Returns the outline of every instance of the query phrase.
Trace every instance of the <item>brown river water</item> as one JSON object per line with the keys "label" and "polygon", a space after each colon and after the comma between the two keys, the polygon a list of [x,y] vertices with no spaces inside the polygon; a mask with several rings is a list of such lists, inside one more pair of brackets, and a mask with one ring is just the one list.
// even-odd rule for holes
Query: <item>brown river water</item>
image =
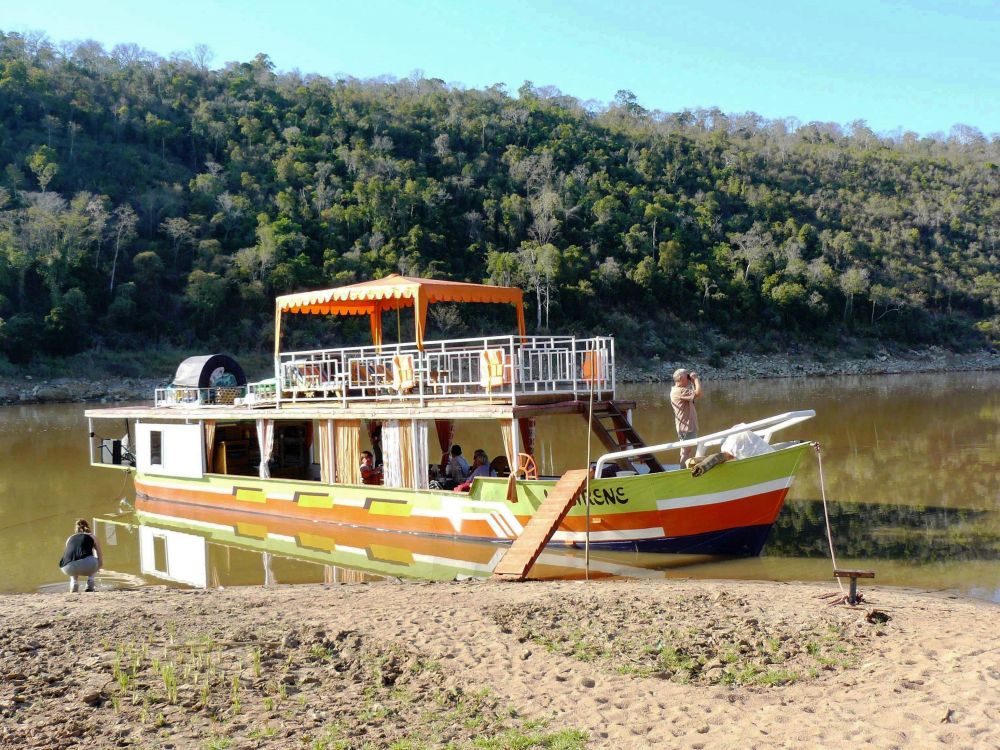
{"label": "brown river water", "polygon": [[[957,373],[711,382],[698,410],[703,433],[795,409],[815,409],[818,417],[781,434],[780,439],[799,438],[819,441],[837,566],[873,569],[879,584],[950,590],[1000,602],[1000,372]],[[340,532],[267,529],[243,521],[191,527],[186,518],[143,518],[132,511],[132,484],[116,471],[88,467],[85,404],[0,407],[0,592],[63,591],[66,583],[56,564],[76,517],[93,519],[106,556],[98,588],[126,588],[145,585],[227,586],[371,579],[386,576],[444,578],[485,575],[496,547],[442,542],[428,548],[426,541],[397,534],[356,541]],[[834,589],[817,460],[804,463],[761,558],[734,559],[604,552],[591,557],[591,575],[829,581]],[[576,415],[539,420],[536,456],[543,474],[583,465],[587,454],[585,422]],[[637,401],[634,424],[649,445],[676,439],[665,385],[622,385],[618,397]],[[487,423],[459,423],[456,438],[468,454],[480,446],[493,455],[501,450],[499,430]],[[584,553],[577,550],[563,550],[543,557],[545,575],[584,576]],[[357,544],[362,554],[348,556],[332,554],[334,535],[338,546]]]}

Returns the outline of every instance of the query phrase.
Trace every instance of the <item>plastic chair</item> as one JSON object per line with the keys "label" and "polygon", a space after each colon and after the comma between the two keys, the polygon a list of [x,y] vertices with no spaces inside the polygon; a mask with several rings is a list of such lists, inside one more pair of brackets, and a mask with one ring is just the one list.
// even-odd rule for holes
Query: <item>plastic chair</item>
{"label": "plastic chair", "polygon": [[393,355],[392,364],[392,387],[400,394],[407,393],[413,390],[415,385],[414,366],[413,356],[408,354],[400,355]]}
{"label": "plastic chair", "polygon": [[511,469],[509,462],[505,455],[497,455],[490,463],[490,470],[498,477],[506,477],[510,475]]}

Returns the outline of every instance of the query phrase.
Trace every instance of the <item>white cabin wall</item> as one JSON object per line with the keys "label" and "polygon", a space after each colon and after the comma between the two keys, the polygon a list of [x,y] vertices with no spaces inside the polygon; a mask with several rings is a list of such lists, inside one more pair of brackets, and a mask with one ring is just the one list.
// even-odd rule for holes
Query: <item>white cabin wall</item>
{"label": "white cabin wall", "polygon": [[[142,473],[166,475],[188,478],[203,478],[205,468],[205,451],[201,424],[151,423],[137,423],[136,428],[136,450],[137,470]],[[159,432],[161,436],[161,464],[151,463],[151,436],[152,432]]]}
{"label": "white cabin wall", "polygon": [[[206,588],[208,576],[207,559],[207,541],[202,537],[172,530],[160,529],[149,526],[140,526],[140,562],[142,574],[186,584],[199,588]],[[155,549],[158,538],[164,547],[165,558],[158,566]]]}

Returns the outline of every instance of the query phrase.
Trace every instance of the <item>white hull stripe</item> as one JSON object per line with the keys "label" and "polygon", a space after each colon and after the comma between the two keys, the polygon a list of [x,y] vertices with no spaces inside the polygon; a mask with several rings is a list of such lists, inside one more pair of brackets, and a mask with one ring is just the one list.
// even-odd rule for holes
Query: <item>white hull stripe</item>
{"label": "white hull stripe", "polygon": [[[191,519],[184,519],[186,524],[199,528],[232,533],[235,529],[235,524],[220,524],[201,520]],[[174,523],[179,519],[175,517],[161,514],[142,511],[144,517],[160,521],[166,524]]]}
{"label": "white hull stripe", "polygon": [[[661,526],[642,529],[614,530],[604,531],[591,531],[590,536],[591,542],[604,541],[624,541],[643,540],[653,538],[661,538],[665,536],[664,530]],[[586,532],[557,531],[553,536],[553,540],[559,542],[584,542],[587,536]]]}
{"label": "white hull stripe", "polygon": [[501,548],[496,551],[491,559],[485,563],[476,563],[466,560],[457,560],[449,558],[430,555],[414,554],[412,559],[416,562],[426,563],[431,565],[448,567],[487,573],[491,572],[499,562],[499,560],[503,555],[505,548]]}
{"label": "white hull stripe", "polygon": [[[194,490],[201,492],[215,494],[226,497],[233,497],[233,485],[219,485],[207,484],[193,487],[168,480],[158,481],[144,477],[138,482],[145,486],[178,491],[189,491]],[[268,491],[267,487],[249,486],[245,488],[257,491],[263,491],[269,499],[280,500],[294,502],[296,493]],[[243,477],[244,481],[248,480],[252,482],[256,477]]]}
{"label": "white hull stripe", "polygon": [[722,492],[684,497],[661,499],[656,501],[657,510],[669,510],[696,507],[734,501],[753,496],[786,489],[790,486],[793,477],[790,476]]}
{"label": "white hull stripe", "polygon": [[[167,480],[159,481],[144,477],[137,481],[144,486],[184,491],[194,489],[184,484],[180,484],[175,481]],[[200,492],[212,493],[227,496],[232,496],[232,486],[224,486],[206,485],[195,488]],[[246,479],[252,479],[250,476]]]}
{"label": "white hull stripe", "polygon": [[[645,568],[614,563],[592,558],[590,562],[590,569],[601,572],[634,578],[664,578],[666,574],[661,570]],[[558,567],[584,570],[586,566],[585,560],[581,556],[543,551],[536,560],[536,565],[540,564]]]}

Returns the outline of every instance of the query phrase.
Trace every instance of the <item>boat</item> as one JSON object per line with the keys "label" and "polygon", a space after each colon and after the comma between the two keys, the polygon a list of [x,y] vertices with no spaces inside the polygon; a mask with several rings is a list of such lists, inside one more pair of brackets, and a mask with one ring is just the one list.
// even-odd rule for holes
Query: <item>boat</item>
{"label": "boat", "polygon": [[[553,522],[538,543],[542,545],[732,556],[758,556],[781,509],[800,462],[811,444],[800,440],[773,442],[774,434],[812,417],[813,411],[790,411],[689,440],[647,446],[632,425],[636,402],[617,398],[614,337],[526,335],[521,289],[393,275],[343,287],[280,296],[276,299],[273,378],[248,383],[239,365],[225,354],[192,358],[181,364],[171,385],[156,390],[152,405],[88,409],[91,465],[133,472],[137,498],[221,511],[476,543],[511,544],[543,516]],[[503,454],[493,465],[497,476],[477,476],[464,493],[441,488],[433,479],[446,463],[458,420],[478,420],[499,428]],[[576,413],[604,452],[557,476],[540,475],[534,453],[534,431],[539,420]],[[429,306],[441,303],[510,306],[516,317],[516,334],[425,341]],[[287,350],[281,346],[286,327],[301,316],[367,316],[372,340],[365,346]],[[731,436],[749,433],[768,445],[765,453],[726,462],[700,477],[664,461],[681,448],[694,447],[699,458]],[[412,316],[413,340],[390,343],[383,338],[383,317],[394,312],[399,339],[403,312]],[[366,484],[359,463],[361,451],[370,448],[382,462],[381,484]]]}

